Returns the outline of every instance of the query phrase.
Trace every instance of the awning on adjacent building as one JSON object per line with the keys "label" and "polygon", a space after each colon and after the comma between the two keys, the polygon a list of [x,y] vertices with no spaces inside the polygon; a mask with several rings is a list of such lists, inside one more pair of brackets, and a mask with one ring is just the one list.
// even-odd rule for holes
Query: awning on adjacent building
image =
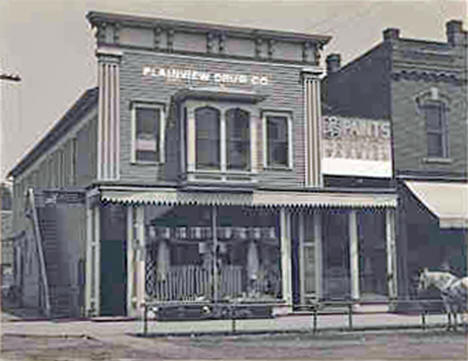
{"label": "awning on adjacent building", "polygon": [[439,219],[440,228],[468,228],[468,183],[452,182],[432,182],[404,181],[409,190],[425,205],[427,209]]}
{"label": "awning on adjacent building", "polygon": [[110,190],[101,189],[101,200],[107,202],[126,204],[180,205],[227,205],[271,207],[276,206],[329,207],[396,207],[396,195],[392,193],[355,193],[333,192],[272,191],[258,190],[251,193],[235,192],[218,192],[196,191],[190,192],[173,189],[133,190]]}

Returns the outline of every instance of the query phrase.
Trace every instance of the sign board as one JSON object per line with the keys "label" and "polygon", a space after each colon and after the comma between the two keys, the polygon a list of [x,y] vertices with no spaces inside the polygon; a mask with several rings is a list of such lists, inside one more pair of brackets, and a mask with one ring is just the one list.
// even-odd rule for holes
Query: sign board
{"label": "sign board", "polygon": [[185,80],[219,84],[244,85],[267,86],[270,80],[268,76],[261,74],[228,73],[210,72],[181,67],[168,67],[148,66],[144,66],[142,72],[143,76],[147,76],[161,78],[167,81],[172,81]]}
{"label": "sign board", "polygon": [[383,120],[376,120],[356,118],[350,118],[338,116],[324,116],[322,119],[322,170],[323,174],[374,177],[391,177],[392,171],[390,122]]}

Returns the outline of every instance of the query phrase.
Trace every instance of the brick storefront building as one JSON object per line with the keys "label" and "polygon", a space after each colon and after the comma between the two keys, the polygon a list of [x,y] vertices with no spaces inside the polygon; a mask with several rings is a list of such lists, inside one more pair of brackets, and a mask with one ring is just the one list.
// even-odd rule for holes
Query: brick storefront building
{"label": "brick storefront building", "polygon": [[383,41],[363,55],[341,67],[339,53],[327,57],[328,71],[323,83],[323,97],[330,112],[350,116],[383,118],[391,121],[393,150],[393,180],[398,191],[397,244],[399,297],[407,297],[414,291],[413,282],[418,271],[424,267],[449,270],[459,276],[466,275],[468,211],[467,155],[467,35],[460,21],[449,21],[446,25],[446,42],[401,38],[399,29],[388,29],[383,32]]}

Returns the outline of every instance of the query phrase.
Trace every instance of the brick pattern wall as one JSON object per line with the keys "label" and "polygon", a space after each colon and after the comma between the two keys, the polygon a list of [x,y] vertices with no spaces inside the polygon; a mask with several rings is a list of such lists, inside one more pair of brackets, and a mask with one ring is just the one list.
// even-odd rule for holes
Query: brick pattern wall
{"label": "brick pattern wall", "polygon": [[341,69],[335,73],[328,74],[322,83],[323,88],[322,97],[326,105],[326,109],[329,113],[368,118],[377,118],[390,119],[390,77],[389,73],[390,61],[388,55],[388,48],[386,44],[382,44]]}
{"label": "brick pattern wall", "polygon": [[[397,42],[392,53],[392,78],[391,87],[395,169],[398,174],[412,173],[441,175],[466,176],[467,168],[467,119],[466,50],[461,47],[453,47],[447,44],[407,40],[403,39]],[[436,89],[439,98],[448,106],[447,120],[448,138],[448,162],[427,162],[427,143],[425,117],[416,100],[421,94],[430,93],[432,89]]]}

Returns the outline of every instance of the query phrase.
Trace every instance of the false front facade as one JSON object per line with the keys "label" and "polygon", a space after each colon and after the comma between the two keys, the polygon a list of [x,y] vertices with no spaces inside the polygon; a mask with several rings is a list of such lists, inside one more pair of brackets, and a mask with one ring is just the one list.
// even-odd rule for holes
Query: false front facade
{"label": "false front facade", "polygon": [[[348,158],[330,150],[326,161],[321,153],[326,138],[336,151],[352,141],[353,153],[360,145],[348,128],[338,137],[327,138],[321,113],[319,55],[330,37],[90,12],[88,19],[97,33],[98,87],[88,91],[36,148],[12,170],[18,198],[28,189],[28,219],[16,212],[18,230],[24,229],[21,242],[35,245],[32,253],[45,255],[36,262],[40,278],[35,280],[24,272],[19,277],[20,282],[39,285],[24,299],[54,311],[51,288],[64,289],[67,282],[77,286],[71,304],[86,315],[139,315],[143,301],[202,301],[273,302],[288,309],[311,300],[335,297],[361,299],[363,292],[387,298],[396,298],[394,219],[396,197],[385,181],[374,181],[369,169],[348,174],[339,171]],[[361,264],[359,241],[369,244],[367,258],[375,251],[382,266],[376,276]],[[69,259],[62,266],[71,271],[58,277],[49,269],[55,254]],[[389,154],[386,158],[366,159],[379,169],[378,179],[388,177]],[[346,120],[368,129],[388,128],[384,121]],[[376,141],[390,144],[390,136],[383,131]],[[47,234],[58,246],[43,247]],[[62,219],[61,225],[46,220],[58,214]],[[47,170],[60,172],[58,182]],[[366,129],[362,137],[374,137]],[[370,165],[357,161],[356,166]]]}

